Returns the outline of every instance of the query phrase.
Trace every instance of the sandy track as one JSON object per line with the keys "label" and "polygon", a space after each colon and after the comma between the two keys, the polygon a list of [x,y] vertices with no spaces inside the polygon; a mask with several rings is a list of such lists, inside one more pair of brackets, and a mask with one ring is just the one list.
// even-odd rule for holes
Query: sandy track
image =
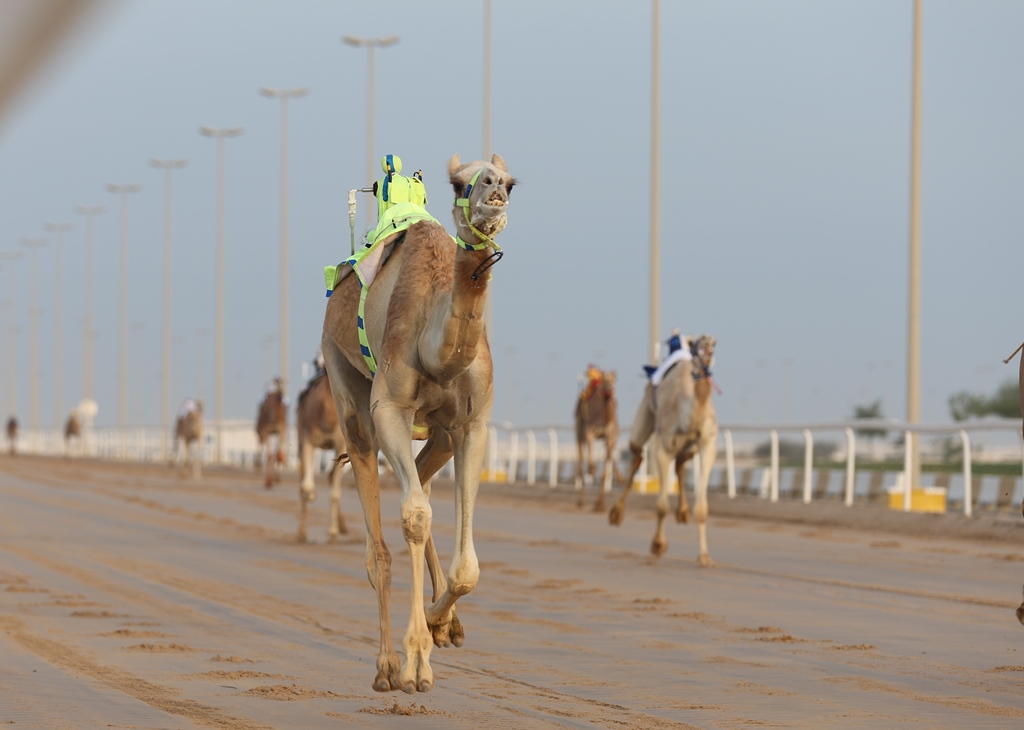
{"label": "sandy track", "polygon": [[[0,722],[21,728],[152,728],[481,727],[719,728],[780,727],[1021,727],[1024,723],[1024,631],[1014,615],[1024,579],[1023,531],[1009,518],[995,519],[989,535],[950,518],[962,537],[933,537],[941,521],[905,522],[893,532],[888,513],[819,506],[820,525],[801,512],[805,524],[749,516],[773,514],[756,500],[713,501],[709,538],[716,569],[697,568],[695,528],[671,525],[669,554],[658,560],[647,555],[653,524],[650,499],[636,499],[622,528],[610,528],[604,516],[576,509],[569,492],[486,486],[479,499],[475,535],[483,571],[477,590],[458,604],[467,635],[465,647],[434,650],[435,689],[425,696],[372,692],[377,638],[376,602],[365,576],[362,525],[354,492],[346,485],[343,504],[352,533],[337,545],[325,545],[327,492],[321,484],[310,530],[313,544],[296,544],[297,478],[266,492],[256,474],[209,470],[200,483],[184,480],[164,468],[21,458],[0,460]],[[385,533],[395,558],[393,622],[400,637],[406,621],[408,561],[398,522],[398,490],[392,486],[383,497]],[[442,556],[450,555],[454,514],[449,486],[435,484],[434,530]]]}

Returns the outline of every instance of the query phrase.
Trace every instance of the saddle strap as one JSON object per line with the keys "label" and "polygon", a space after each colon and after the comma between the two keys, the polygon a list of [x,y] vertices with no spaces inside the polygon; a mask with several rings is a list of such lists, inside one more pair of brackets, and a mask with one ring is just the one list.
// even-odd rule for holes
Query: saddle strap
{"label": "saddle strap", "polygon": [[365,302],[368,291],[368,287],[361,285],[357,316],[358,340],[360,344],[360,350],[369,369],[372,377],[376,373],[377,367],[377,363],[371,350],[365,328],[364,314],[365,308]]}

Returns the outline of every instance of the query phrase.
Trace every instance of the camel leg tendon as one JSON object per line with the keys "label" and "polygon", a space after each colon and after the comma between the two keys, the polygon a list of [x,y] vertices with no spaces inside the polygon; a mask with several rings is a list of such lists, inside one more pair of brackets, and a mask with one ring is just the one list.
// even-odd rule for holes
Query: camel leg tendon
{"label": "camel leg tendon", "polygon": [[473,541],[472,522],[487,438],[486,419],[471,422],[451,434],[454,454],[456,523],[455,540],[452,562],[448,572],[448,585],[426,612],[429,625],[443,627],[450,619],[453,623],[452,640],[457,645],[454,625],[455,621],[453,610],[457,600],[472,591],[479,579],[480,569]]}
{"label": "camel leg tendon", "polygon": [[669,510],[669,503],[668,494],[670,486],[670,473],[669,469],[672,457],[657,440],[655,448],[660,487],[659,496],[657,502],[657,521],[655,533],[651,545],[651,551],[654,556],[661,556],[667,551],[668,543],[664,529],[665,523]]}
{"label": "camel leg tendon", "polygon": [[[428,500],[431,492],[431,479],[451,457],[453,452],[450,438],[445,430],[435,429],[416,459],[418,475]],[[464,642],[464,631],[453,605],[450,615],[450,620],[444,620],[440,623],[431,623],[428,613],[428,624],[432,632],[435,646],[444,647],[452,645],[460,648]],[[425,547],[425,555],[432,584],[432,602],[436,602],[447,589],[448,584],[431,533],[428,537]]]}
{"label": "camel leg tendon", "polygon": [[306,439],[299,438],[300,472],[299,500],[300,504],[300,521],[297,536],[298,542],[307,542],[307,520],[308,504],[316,500],[315,486],[313,472],[313,444]]}
{"label": "camel leg tendon", "polygon": [[698,564],[707,567],[713,566],[713,562],[710,558],[707,545],[706,531],[708,514],[708,508],[707,495],[710,476],[717,453],[717,426],[711,432],[702,435],[700,450],[700,474],[695,489],[695,503],[694,516],[698,527],[699,537],[699,549]]}
{"label": "camel leg tendon", "polygon": [[379,395],[387,389],[387,381],[378,373],[373,390],[375,408],[372,413],[373,424],[383,452],[394,468],[402,488],[402,498],[400,503],[402,531],[410,553],[411,575],[409,587],[411,600],[409,620],[403,642],[405,657],[400,673],[400,688],[407,693],[430,691],[433,684],[433,675],[429,660],[433,644],[424,609],[423,591],[425,547],[432,520],[432,509],[420,483],[411,446],[414,412],[410,409],[396,404],[386,396]]}
{"label": "camel leg tendon", "polygon": [[380,508],[380,488],[377,469],[377,446],[372,422],[360,416],[369,411],[370,383],[344,357],[332,339],[325,334],[322,340],[322,349],[330,381],[332,385],[332,393],[347,446],[366,527],[367,537],[365,561],[368,579],[377,596],[380,631],[380,642],[373,688],[377,691],[387,691],[399,688],[399,658],[393,644],[390,622],[390,593],[392,557],[383,539]]}
{"label": "camel leg tendon", "polygon": [[341,508],[341,486],[343,474],[346,465],[335,461],[329,474],[331,489],[330,522],[328,537],[330,543],[336,542],[340,534],[347,534],[348,531]]}

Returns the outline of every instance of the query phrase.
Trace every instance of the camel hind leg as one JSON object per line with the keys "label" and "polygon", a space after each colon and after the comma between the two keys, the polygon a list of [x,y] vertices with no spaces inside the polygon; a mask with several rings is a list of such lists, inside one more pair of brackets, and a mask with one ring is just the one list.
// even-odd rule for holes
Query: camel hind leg
{"label": "camel hind leg", "polygon": [[299,491],[300,513],[299,526],[297,534],[297,540],[304,543],[307,539],[307,521],[308,505],[315,500],[315,487],[313,471],[313,446],[308,440],[300,440],[299,448],[300,462],[300,480]]}
{"label": "camel hind leg", "polygon": [[665,533],[665,523],[669,510],[669,503],[668,494],[670,486],[670,463],[672,459],[671,455],[664,450],[658,443],[655,448],[660,486],[659,496],[656,509],[657,519],[655,532],[651,545],[652,554],[659,557],[667,551],[668,543]]}
{"label": "camel hind leg", "polygon": [[348,529],[341,508],[341,486],[344,470],[348,463],[347,456],[338,454],[332,466],[329,477],[331,483],[330,512],[330,522],[328,536],[328,541],[332,543],[336,542],[340,534],[348,534]]}

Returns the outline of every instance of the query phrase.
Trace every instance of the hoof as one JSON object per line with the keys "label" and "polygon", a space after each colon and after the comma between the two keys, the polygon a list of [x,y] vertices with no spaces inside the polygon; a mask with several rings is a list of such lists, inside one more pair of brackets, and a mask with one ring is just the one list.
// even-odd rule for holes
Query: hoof
{"label": "hoof", "polygon": [[709,555],[707,553],[703,553],[698,556],[697,562],[699,566],[704,567],[715,567],[714,561],[710,559]]}
{"label": "hoof", "polygon": [[677,523],[688,523],[690,515],[689,510],[683,510],[681,511],[677,511],[675,517]]}
{"label": "hoof", "polygon": [[658,557],[662,556],[667,551],[668,545],[667,541],[661,540],[656,538],[652,540],[651,547],[651,553]]}
{"label": "hoof", "polygon": [[616,504],[610,509],[608,518],[610,525],[617,526],[622,524],[624,516],[624,510],[620,505]]}
{"label": "hoof", "polygon": [[595,512],[603,512],[605,509],[605,504],[603,496],[603,492],[602,495],[598,499],[595,504],[593,510]]}
{"label": "hoof", "polygon": [[328,541],[327,539],[328,544],[336,544],[338,541],[338,534],[336,533],[330,533],[328,536]]}
{"label": "hoof", "polygon": [[373,684],[373,689],[378,692],[389,692],[392,688],[390,682],[386,676],[381,676],[379,673]]}
{"label": "hoof", "polygon": [[300,529],[296,536],[296,541],[301,544],[307,543],[307,536],[305,531]]}

